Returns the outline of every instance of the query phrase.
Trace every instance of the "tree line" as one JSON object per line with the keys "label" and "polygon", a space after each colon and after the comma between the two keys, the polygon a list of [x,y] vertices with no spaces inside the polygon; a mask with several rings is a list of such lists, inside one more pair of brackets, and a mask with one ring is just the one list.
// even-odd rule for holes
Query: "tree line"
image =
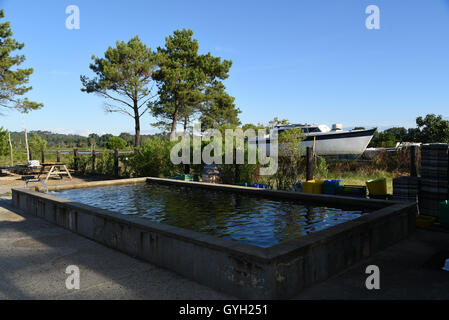
{"label": "tree line", "polygon": [[398,142],[437,143],[435,142],[445,143],[449,143],[449,120],[444,120],[442,115],[428,114],[424,117],[417,117],[416,122],[417,128],[412,128],[396,127],[390,128],[381,132],[376,132],[371,141],[369,147],[395,147]]}
{"label": "tree line", "polygon": [[192,120],[200,120],[204,128],[214,128],[224,125],[240,125],[238,115],[240,111],[234,103],[235,99],[226,92],[226,88],[223,82],[229,75],[229,71],[232,65],[232,61],[212,56],[210,52],[206,54],[200,54],[198,40],[193,38],[193,31],[189,29],[175,30],[172,35],[165,38],[165,46],[153,50],[145,45],[137,35],[127,42],[117,41],[115,47],[109,47],[103,57],[92,56],[92,62],[89,67],[95,75],[92,79],[84,75],[80,77],[82,85],[82,92],[98,94],[106,99],[106,111],[124,114],[134,119],[135,127],[134,144],[135,148],[141,145],[140,124],[141,117],[148,112],[158,120],[152,125],[170,133],[170,138],[174,139],[178,124],[182,125],[185,132]]}
{"label": "tree line", "polygon": [[[38,130],[28,132],[28,140],[30,147],[34,144],[42,146],[37,149],[39,151],[47,149],[59,150],[72,148],[89,149],[119,149],[117,150],[132,148],[134,145],[134,135],[127,133],[122,133],[117,136],[110,134],[99,135],[94,133],[90,133],[88,137],[74,134],[61,134]],[[25,149],[25,139],[24,132],[10,132],[11,142],[15,149]],[[5,150],[8,144],[8,138],[7,131],[0,128],[0,141],[2,141],[3,151]],[[143,142],[144,142],[154,135],[142,135],[141,137]]]}

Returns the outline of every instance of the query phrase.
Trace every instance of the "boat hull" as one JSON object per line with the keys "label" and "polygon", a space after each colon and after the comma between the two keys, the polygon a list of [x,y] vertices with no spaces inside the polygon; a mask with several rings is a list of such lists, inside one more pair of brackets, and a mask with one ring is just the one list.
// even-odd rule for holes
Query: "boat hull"
{"label": "boat hull", "polygon": [[[307,138],[301,142],[300,151],[305,152],[305,147],[314,147],[316,156],[324,156],[327,158],[350,159],[354,159],[360,156],[365,151],[373,136],[376,129],[371,129],[369,130],[362,130],[342,132],[333,132],[312,134],[305,137]],[[267,147],[267,152],[269,155],[269,147],[270,139],[266,139]],[[279,152],[282,153],[282,144],[279,147]],[[252,145],[257,142],[251,141]]]}

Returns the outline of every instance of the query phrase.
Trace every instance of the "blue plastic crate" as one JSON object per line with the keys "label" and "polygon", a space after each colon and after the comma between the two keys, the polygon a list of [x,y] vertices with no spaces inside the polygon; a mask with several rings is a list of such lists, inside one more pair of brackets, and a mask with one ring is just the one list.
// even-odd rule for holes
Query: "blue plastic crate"
{"label": "blue plastic crate", "polygon": [[325,180],[323,184],[322,191],[323,194],[335,195],[338,187],[343,185],[342,180]]}

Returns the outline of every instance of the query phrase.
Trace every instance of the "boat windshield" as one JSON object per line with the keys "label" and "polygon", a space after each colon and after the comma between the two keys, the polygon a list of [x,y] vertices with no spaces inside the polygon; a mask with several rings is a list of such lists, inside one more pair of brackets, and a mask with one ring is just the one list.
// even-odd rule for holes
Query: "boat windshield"
{"label": "boat windshield", "polygon": [[321,132],[321,130],[317,127],[310,127],[308,131],[310,133]]}

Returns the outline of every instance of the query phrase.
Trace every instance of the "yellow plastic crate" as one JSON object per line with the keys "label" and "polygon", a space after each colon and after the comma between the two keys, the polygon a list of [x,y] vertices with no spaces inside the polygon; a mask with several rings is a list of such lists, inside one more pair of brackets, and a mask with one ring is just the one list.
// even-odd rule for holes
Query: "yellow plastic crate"
{"label": "yellow plastic crate", "polygon": [[378,178],[380,179],[375,179],[366,181],[366,184],[368,188],[369,193],[372,195],[386,195],[387,193],[387,186],[386,179],[384,178]]}
{"label": "yellow plastic crate", "polygon": [[436,220],[436,218],[434,217],[422,215],[417,215],[416,218],[416,226],[421,227],[429,227],[433,225],[433,224]]}
{"label": "yellow plastic crate", "polygon": [[309,180],[307,181],[302,183],[303,187],[303,192],[308,193],[321,194],[322,192],[322,188],[325,180]]}
{"label": "yellow plastic crate", "polygon": [[302,183],[302,189],[303,187],[302,191],[306,193],[313,193],[313,190],[314,180],[308,180],[310,181],[306,181]]}
{"label": "yellow plastic crate", "polygon": [[313,188],[313,193],[318,194],[322,194],[322,190],[323,186],[325,180],[315,180],[314,189]]}

